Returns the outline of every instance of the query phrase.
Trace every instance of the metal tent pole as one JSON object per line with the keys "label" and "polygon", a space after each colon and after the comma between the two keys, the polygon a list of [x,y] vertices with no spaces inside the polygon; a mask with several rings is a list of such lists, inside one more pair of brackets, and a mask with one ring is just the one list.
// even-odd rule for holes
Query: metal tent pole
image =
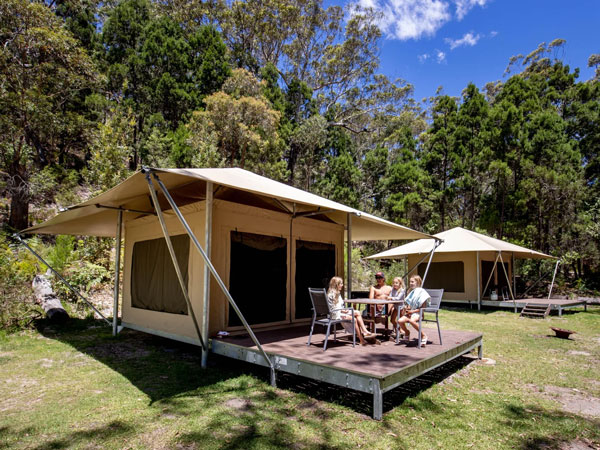
{"label": "metal tent pole", "polygon": [[482,296],[484,296],[488,286],[494,273],[497,262],[500,255],[500,253],[499,252],[494,262],[494,267],[490,273],[490,275],[486,284],[483,290]]}
{"label": "metal tent pole", "polygon": [[209,350],[204,341],[189,297],[188,290],[182,275],[167,227],[165,222],[163,213],[159,203],[155,189],[149,172],[145,173],[154,206],[157,212],[157,216],[159,220],[165,239],[179,283],[191,317],[202,347],[204,353]]}
{"label": "metal tent pole", "polygon": [[508,285],[509,291],[513,301],[514,311],[516,314],[517,310],[517,306],[514,294],[513,293],[511,286],[510,279],[507,273],[501,254],[501,252],[499,252],[499,257],[501,262],[501,266],[503,269],[504,274]]}
{"label": "metal tent pole", "polygon": [[434,245],[430,253],[429,260],[422,280],[422,284],[424,287],[425,283],[425,282],[428,272],[432,259],[433,256],[437,247],[443,242],[440,240],[435,240]]}
{"label": "metal tent pole", "polygon": [[553,286],[559,263],[560,263],[560,259],[558,259],[556,263],[555,267],[551,284],[549,291],[548,298],[549,299],[551,298],[551,294],[553,289]]}
{"label": "metal tent pole", "polygon": [[118,211],[117,227],[115,245],[115,279],[114,292],[113,315],[113,325],[112,323],[113,331],[112,329],[113,336],[116,336],[118,332],[118,320],[119,298],[120,272],[121,241],[123,210]]}
{"label": "metal tent pole", "polygon": [[[271,383],[274,387],[276,383],[275,372],[275,368],[272,362],[266,353],[235,302],[224,283],[208,257],[176,204],[168,191],[158,176],[154,173],[152,173],[165,197],[197,249],[200,253],[215,279],[232,307],[238,316],[244,327],[268,364],[271,371]],[[152,171],[149,169],[142,169],[148,174]]]}
{"label": "metal tent pole", "polygon": [[348,213],[347,218],[347,299],[351,299],[352,285],[352,236],[351,232],[352,224],[352,213]]}
{"label": "metal tent pole", "polygon": [[511,264],[512,274],[513,288],[513,292],[516,299],[517,294],[516,289],[516,279],[515,262],[514,251],[511,255]]}
{"label": "metal tent pole", "polygon": [[[213,201],[213,183],[208,181],[206,182],[205,225],[205,244],[207,256],[210,258],[211,254],[212,240],[212,223]],[[210,303],[210,270],[205,263],[204,272],[204,287],[203,306],[202,333],[204,342],[208,342]],[[203,351],[201,357],[201,367],[206,369],[207,365],[208,351]]]}
{"label": "metal tent pole", "polygon": [[53,268],[37,253],[23,240],[19,234],[14,234],[13,237],[19,241],[23,245],[39,260],[51,270],[70,290],[78,296],[94,310],[109,326],[112,326],[111,322],[87,299],[77,290],[72,286]]}

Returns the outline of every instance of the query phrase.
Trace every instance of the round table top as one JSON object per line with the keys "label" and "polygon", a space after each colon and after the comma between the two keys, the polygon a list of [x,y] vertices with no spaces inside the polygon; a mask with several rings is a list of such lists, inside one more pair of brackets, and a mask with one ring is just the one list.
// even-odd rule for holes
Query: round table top
{"label": "round table top", "polygon": [[354,303],[367,304],[376,305],[395,304],[399,304],[404,302],[404,300],[384,299],[376,299],[362,298],[359,298],[355,299],[347,299],[346,302],[349,303]]}

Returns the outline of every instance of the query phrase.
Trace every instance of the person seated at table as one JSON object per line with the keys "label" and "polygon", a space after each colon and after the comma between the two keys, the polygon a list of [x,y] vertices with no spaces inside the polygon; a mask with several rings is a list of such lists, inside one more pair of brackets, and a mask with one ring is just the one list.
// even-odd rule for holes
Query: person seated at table
{"label": "person seated at table", "polygon": [[405,339],[410,340],[410,332],[406,325],[407,323],[411,324],[418,333],[421,333],[421,346],[424,347],[426,345],[428,338],[424,332],[419,329],[419,309],[425,306],[430,299],[430,296],[425,289],[422,288],[422,281],[421,277],[417,275],[410,276],[408,293],[405,299],[405,306],[400,312],[400,317],[398,320],[398,324],[404,333]]}
{"label": "person seated at table", "polygon": [[[370,287],[369,299],[379,299],[383,300],[387,299],[390,294],[392,290],[392,287],[385,284],[385,276],[382,271],[375,274],[375,278],[376,282],[375,285]],[[384,305],[376,305],[375,312],[375,317],[381,316],[383,312]],[[366,311],[369,309],[368,307]],[[367,313],[369,315],[371,314]]]}
{"label": "person seated at table", "polygon": [[[329,308],[331,312],[331,318],[337,320],[341,319],[346,320],[352,320],[351,311],[348,309],[344,309],[344,300],[342,296],[343,286],[343,280],[341,277],[333,276],[330,281],[327,293]],[[366,345],[368,340],[375,340],[375,335],[368,331],[359,312],[354,310],[355,329],[361,345]],[[351,328],[347,322],[342,324],[347,331],[352,332]]]}
{"label": "person seated at table", "polygon": [[[392,289],[388,297],[389,300],[395,300],[400,301],[404,300],[405,296],[405,287],[403,279],[400,277],[394,277],[392,285]],[[398,314],[398,308],[394,305],[389,305],[389,314],[391,318],[391,322],[394,330],[396,329],[397,318]]]}

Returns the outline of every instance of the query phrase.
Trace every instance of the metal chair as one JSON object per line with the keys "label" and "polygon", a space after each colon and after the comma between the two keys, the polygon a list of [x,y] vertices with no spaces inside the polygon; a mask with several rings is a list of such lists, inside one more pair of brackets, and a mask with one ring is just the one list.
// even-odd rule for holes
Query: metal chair
{"label": "metal chair", "polygon": [[337,337],[336,332],[337,324],[352,324],[353,346],[355,346],[356,334],[354,312],[353,308],[343,308],[345,310],[349,311],[352,319],[332,319],[331,317],[332,313],[342,309],[342,308],[330,310],[326,290],[323,288],[308,288],[312,304],[313,315],[310,332],[307,345],[310,345],[314,327],[315,324],[327,327],[323,350],[324,352],[327,348],[327,344],[330,333],[331,327],[333,324],[334,336],[335,341]]}
{"label": "metal chair", "polygon": [[[439,340],[442,346],[442,339],[440,327],[438,314],[444,290],[445,289],[426,289],[427,293],[431,296],[428,306],[420,308],[419,321],[418,348],[421,349],[421,330],[422,322],[434,322],[437,324]],[[435,319],[425,319],[425,313],[435,313]]]}

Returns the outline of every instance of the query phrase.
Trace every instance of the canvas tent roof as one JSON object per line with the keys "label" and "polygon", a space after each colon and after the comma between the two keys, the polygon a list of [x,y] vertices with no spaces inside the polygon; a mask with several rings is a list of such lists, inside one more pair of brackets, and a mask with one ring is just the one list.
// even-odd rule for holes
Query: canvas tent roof
{"label": "canvas tent roof", "polygon": [[[179,206],[204,199],[206,182],[211,182],[218,187],[214,195],[216,199],[221,199],[253,205],[300,216],[305,215],[320,216],[321,219],[343,224],[347,224],[347,214],[352,213],[352,240],[413,239],[433,237],[388,221],[369,214],[239,168],[207,168],[205,169],[152,169],[160,178]],[[45,222],[26,229],[23,233],[66,234],[114,237],[116,233],[117,208],[130,210],[124,213],[128,217],[135,217],[145,214],[154,214],[144,173],[138,172],[111,189],[78,205],[71,207]],[[161,194],[158,199],[166,213],[170,213],[168,204]]]}
{"label": "canvas tent roof", "polygon": [[[496,252],[500,251],[513,254],[517,258],[544,259],[553,259],[554,257],[532,250],[478,233],[464,229],[460,227],[458,227],[433,235],[444,241],[436,248],[436,253],[444,253],[481,252],[489,251]],[[420,239],[368,257],[367,259],[392,259],[407,255],[426,254],[432,251],[434,241],[431,239]]]}

